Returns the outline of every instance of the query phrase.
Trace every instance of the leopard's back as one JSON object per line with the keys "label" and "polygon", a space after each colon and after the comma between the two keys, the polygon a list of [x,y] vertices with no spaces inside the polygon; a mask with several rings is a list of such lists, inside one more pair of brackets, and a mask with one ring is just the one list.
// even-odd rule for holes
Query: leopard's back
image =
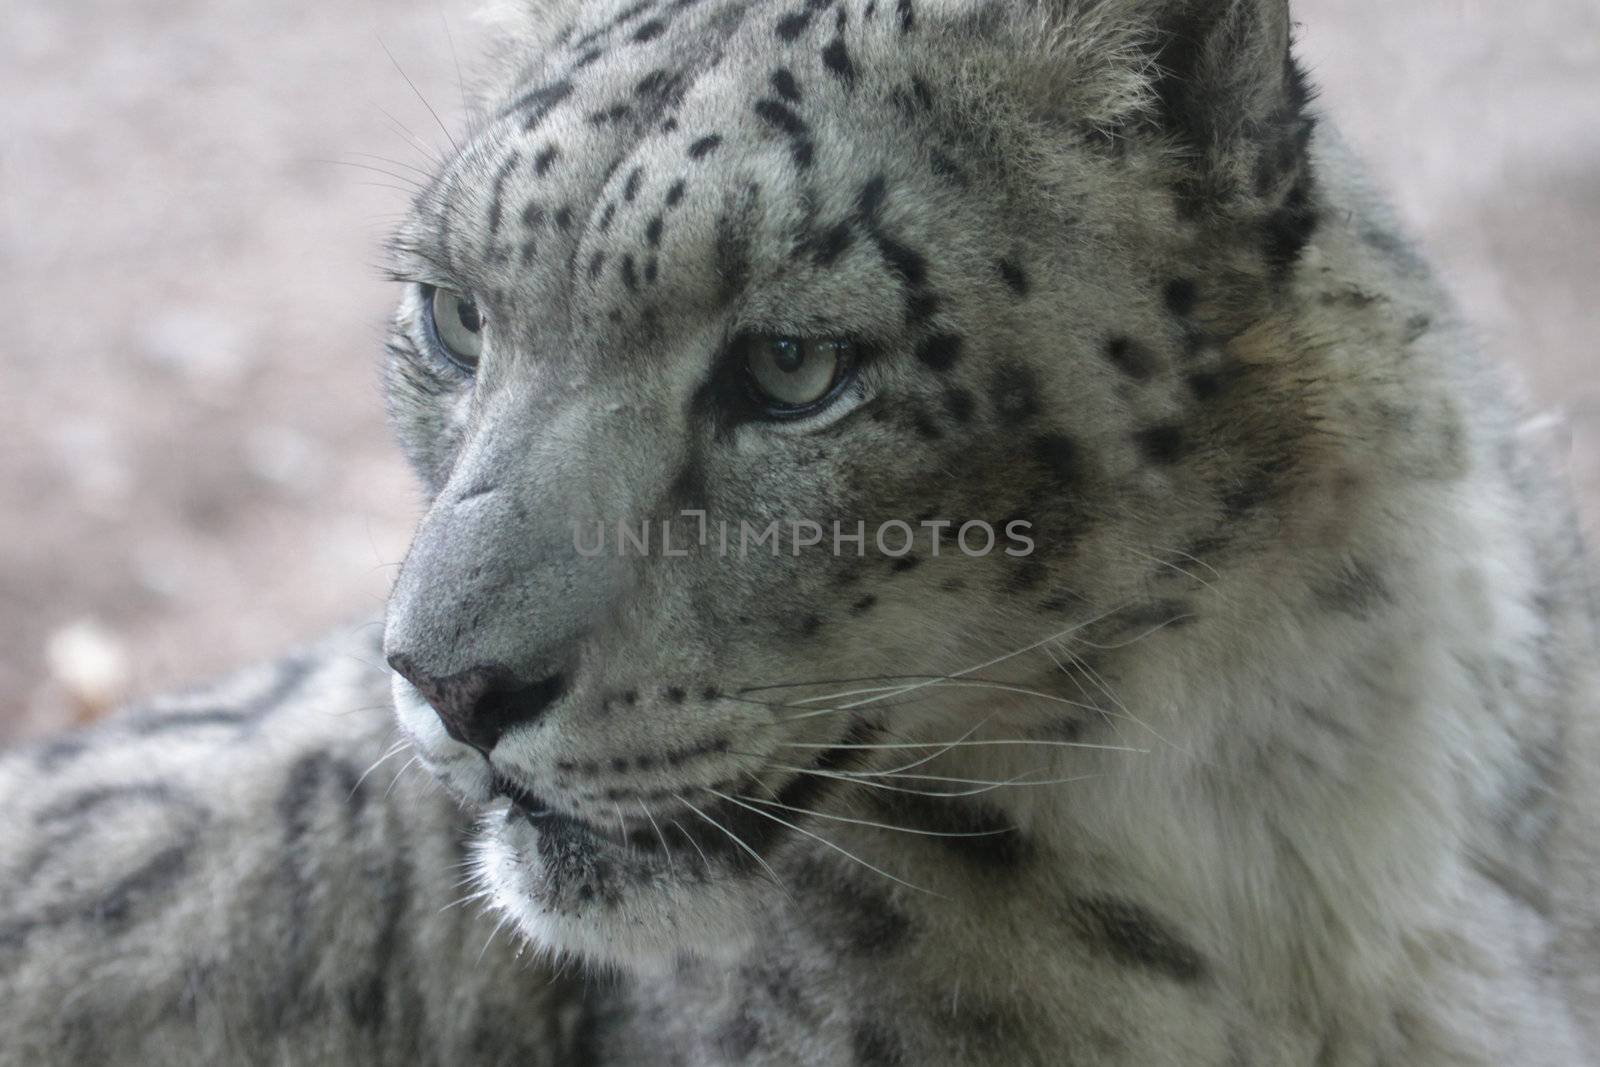
{"label": "leopard's back", "polygon": [[[385,677],[370,624],[210,685],[121,712],[96,727],[0,754],[0,885],[0,1063],[117,1062],[192,1064],[253,1063],[558,1063],[576,1020],[544,961],[493,932],[462,873],[472,820],[415,769],[394,735]],[[513,1031],[502,1025],[510,1015],[526,1021]]]}

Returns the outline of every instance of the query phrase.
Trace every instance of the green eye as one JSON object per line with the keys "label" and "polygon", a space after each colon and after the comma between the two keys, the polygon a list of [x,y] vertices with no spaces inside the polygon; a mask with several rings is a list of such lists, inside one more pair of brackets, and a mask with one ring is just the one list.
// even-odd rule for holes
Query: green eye
{"label": "green eye", "polygon": [[753,391],[771,415],[788,416],[806,413],[827,401],[849,377],[854,367],[853,349],[849,342],[838,339],[815,339],[757,334],[745,341],[745,369]]}
{"label": "green eye", "polygon": [[483,319],[476,304],[470,297],[452,289],[429,287],[427,305],[433,333],[438,342],[452,360],[469,372],[475,370],[481,354]]}

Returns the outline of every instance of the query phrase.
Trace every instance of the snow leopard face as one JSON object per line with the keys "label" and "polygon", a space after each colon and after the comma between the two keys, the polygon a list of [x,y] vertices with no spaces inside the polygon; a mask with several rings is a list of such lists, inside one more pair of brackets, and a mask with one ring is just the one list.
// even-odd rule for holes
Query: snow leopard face
{"label": "snow leopard face", "polygon": [[[1089,738],[1099,722],[1091,701],[991,724],[978,681],[1027,682],[1018,652],[1070,631],[1105,645],[1189,618],[1184,556],[1221,566],[1273,521],[1274,498],[1296,466],[1302,412],[1266,402],[1275,387],[1239,324],[1257,321],[1316,225],[1304,148],[1310,131],[1281,3],[933,3],[928,0],[649,0],[588,6],[535,53],[509,51],[509,75],[397,236],[397,274],[408,283],[389,348],[393,418],[431,498],[390,602],[386,639],[400,721],[428,767],[453,791],[490,807],[480,868],[498,903],[544,944],[622,960],[747,938],[772,894],[775,872],[818,847],[816,814],[873,799],[857,773],[926,753],[877,746],[957,741],[984,726],[1027,737]],[[959,810],[962,826],[1004,823],[976,801]]]}

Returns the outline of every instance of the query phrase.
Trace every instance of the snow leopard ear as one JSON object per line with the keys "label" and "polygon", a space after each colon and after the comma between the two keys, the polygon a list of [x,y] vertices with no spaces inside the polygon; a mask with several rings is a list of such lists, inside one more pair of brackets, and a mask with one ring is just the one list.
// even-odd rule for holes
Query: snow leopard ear
{"label": "snow leopard ear", "polygon": [[1158,136],[1174,151],[1183,173],[1180,192],[1186,211],[1209,213],[1288,199],[1306,171],[1305,157],[1313,123],[1306,110],[1312,95],[1291,54],[1291,22],[1288,0],[1036,0],[1018,7],[1024,32],[1037,42],[1033,53],[1052,66],[1061,103],[1078,106],[1076,119],[1111,139]]}
{"label": "snow leopard ear", "polygon": [[1149,39],[1157,121],[1191,159],[1190,195],[1193,209],[1215,208],[1246,198],[1286,196],[1305,171],[1305,156],[1313,123],[1306,110],[1312,94],[1291,53],[1291,24],[1287,0],[1164,0],[1147,6],[1156,9]]}

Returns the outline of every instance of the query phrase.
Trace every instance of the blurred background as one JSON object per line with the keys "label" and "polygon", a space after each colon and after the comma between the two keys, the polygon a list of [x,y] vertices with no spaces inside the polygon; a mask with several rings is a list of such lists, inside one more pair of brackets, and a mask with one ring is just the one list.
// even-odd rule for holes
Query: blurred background
{"label": "blurred background", "polygon": [[[417,0],[340,4],[317,0],[8,0],[0,28],[0,275],[7,285],[0,384],[0,741],[60,727],[127,700],[194,680],[376,614],[418,511],[418,495],[387,437],[377,376],[379,343],[393,293],[379,275],[382,236],[404,206],[406,182],[445,138],[385,49],[449,125],[462,105],[453,51],[470,72],[483,37],[470,0]],[[1595,0],[1298,0],[1301,51],[1331,110],[1452,283],[1488,347],[1521,366],[1539,403],[1569,418],[1571,476],[1582,492],[1592,538],[1600,530],[1600,4]]]}

